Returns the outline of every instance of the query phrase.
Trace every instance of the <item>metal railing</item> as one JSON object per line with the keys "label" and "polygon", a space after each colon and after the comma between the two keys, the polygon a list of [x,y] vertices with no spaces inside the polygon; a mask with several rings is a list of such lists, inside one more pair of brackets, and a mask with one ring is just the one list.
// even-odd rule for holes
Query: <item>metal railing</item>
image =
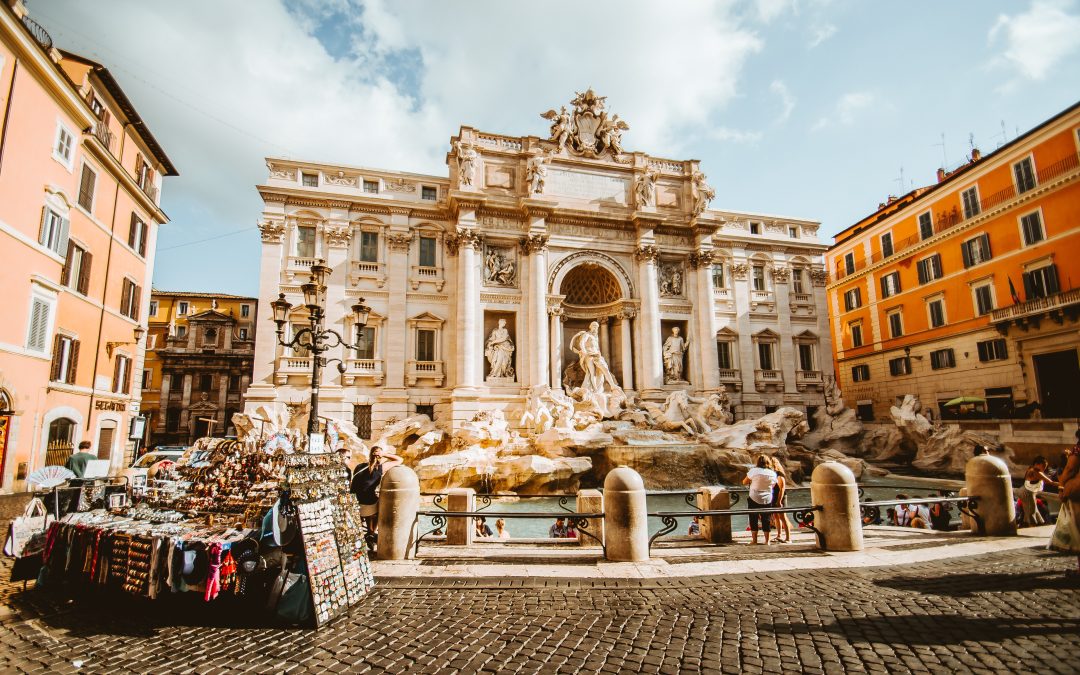
{"label": "metal railing", "polygon": [[983,519],[975,511],[979,497],[975,496],[961,496],[959,497],[933,497],[913,499],[888,499],[869,502],[859,502],[860,510],[863,523],[875,523],[881,520],[880,507],[885,506],[910,506],[957,503],[959,512],[974,520],[979,534],[985,534]]}
{"label": "metal railing", "polygon": [[[568,508],[567,505],[571,499],[576,500],[577,494],[475,494],[475,503],[483,504],[474,510],[479,511],[484,511],[492,506],[493,500],[501,498],[523,499],[558,498],[558,507],[564,511],[571,513],[577,513],[572,509]],[[449,493],[421,493],[421,496],[433,497],[432,505],[443,511],[447,511],[446,499]]]}
{"label": "metal railing", "polygon": [[44,27],[43,27],[27,15],[23,15],[21,21],[32,37],[42,49],[48,52],[53,46],[53,42],[51,37]]}
{"label": "metal railing", "polygon": [[816,506],[743,509],[732,509],[685,511],[657,511],[648,513],[648,517],[660,517],[664,526],[649,538],[649,548],[650,552],[655,541],[673,532],[678,529],[678,519],[688,517],[725,517],[747,515],[752,513],[761,515],[786,514],[792,514],[799,525],[815,533],[819,548],[826,550],[824,534],[813,526],[813,512],[824,510],[821,505]]}
{"label": "metal railing", "polygon": [[588,530],[588,520],[603,520],[604,512],[592,512],[584,513],[570,512],[574,515],[567,516],[565,512],[492,512],[481,510],[466,511],[418,510],[413,523],[414,530],[418,528],[420,517],[427,517],[431,518],[432,529],[417,536],[414,546],[414,556],[418,556],[420,544],[424,538],[446,527],[449,518],[462,518],[471,519],[477,517],[511,519],[563,519],[574,525],[579,534],[584,535],[595,541],[606,556],[606,545],[604,541]]}

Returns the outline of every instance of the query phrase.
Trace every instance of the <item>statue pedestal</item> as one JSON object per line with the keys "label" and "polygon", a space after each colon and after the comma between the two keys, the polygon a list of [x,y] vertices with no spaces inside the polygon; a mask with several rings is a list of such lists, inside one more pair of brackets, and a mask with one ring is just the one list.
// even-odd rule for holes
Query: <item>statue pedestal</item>
{"label": "statue pedestal", "polygon": [[511,387],[516,386],[516,379],[512,377],[490,377],[485,378],[485,384],[492,386],[500,386]]}

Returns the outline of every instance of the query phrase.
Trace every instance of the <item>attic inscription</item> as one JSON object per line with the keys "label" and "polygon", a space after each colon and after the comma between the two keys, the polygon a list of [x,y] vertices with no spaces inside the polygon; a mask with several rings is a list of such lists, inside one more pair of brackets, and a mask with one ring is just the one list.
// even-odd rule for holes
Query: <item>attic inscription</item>
{"label": "attic inscription", "polygon": [[547,177],[545,192],[550,195],[556,195],[592,201],[614,202],[620,204],[628,204],[629,181],[618,177],[550,168]]}

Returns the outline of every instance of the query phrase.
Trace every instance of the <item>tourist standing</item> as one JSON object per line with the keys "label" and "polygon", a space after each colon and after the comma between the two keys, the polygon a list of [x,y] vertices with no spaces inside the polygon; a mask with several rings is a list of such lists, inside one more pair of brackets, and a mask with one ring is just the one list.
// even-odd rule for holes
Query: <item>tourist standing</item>
{"label": "tourist standing", "polygon": [[1038,494],[1044,490],[1047,483],[1056,488],[1059,484],[1047,475],[1047,460],[1041,455],[1035,458],[1025,473],[1025,479],[1023,487],[1020,491],[1020,499],[1023,515],[1023,525],[1028,526],[1043,525],[1046,521],[1038,509],[1037,499]]}
{"label": "tourist standing", "polygon": [[500,539],[510,539],[510,534],[506,527],[505,519],[499,518],[495,522],[497,537]]}
{"label": "tourist standing", "polygon": [[378,491],[382,479],[385,472],[403,463],[402,458],[376,445],[370,451],[367,463],[358,465],[353,473],[350,485],[350,490],[356,498],[360,506],[360,514],[364,519],[369,535],[377,535]]}
{"label": "tourist standing", "polygon": [[[787,475],[782,463],[775,455],[770,458],[771,467],[777,475],[777,482],[773,489],[773,507],[778,508],[786,507]],[[772,524],[776,531],[775,543],[790,543],[790,522],[786,513],[772,514]],[[780,537],[783,531],[783,538]]]}
{"label": "tourist standing", "polygon": [[771,506],[773,498],[773,489],[777,482],[777,473],[771,469],[769,459],[764,455],[760,455],[757,459],[754,466],[748,472],[742,483],[749,486],[748,505],[749,512],[748,516],[752,535],[752,544],[758,544],[758,537],[759,525],[764,534],[764,542],[767,546],[770,542],[771,519],[768,515],[758,514],[754,510],[767,508]]}
{"label": "tourist standing", "polygon": [[1078,569],[1068,573],[1072,575],[1080,575],[1080,522],[1076,519],[1080,512],[1080,428],[1076,433],[1076,444],[1067,452],[1068,460],[1058,480],[1058,486],[1061,503],[1056,525],[1049,544],[1050,549],[1077,555]]}
{"label": "tourist standing", "polygon": [[89,452],[92,445],[90,441],[81,441],[78,446],[79,451],[71,455],[67,460],[64,467],[73,472],[77,478],[83,478],[85,474],[86,468],[89,462],[98,459],[97,455]]}

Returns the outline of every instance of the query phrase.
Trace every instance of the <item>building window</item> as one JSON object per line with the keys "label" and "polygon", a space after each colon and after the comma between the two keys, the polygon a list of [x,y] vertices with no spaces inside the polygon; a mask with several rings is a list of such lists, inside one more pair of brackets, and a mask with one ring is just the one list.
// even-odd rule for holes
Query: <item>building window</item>
{"label": "building window", "polygon": [[298,226],[297,229],[296,257],[307,258],[311,258],[315,256],[316,231],[314,227],[308,226]]}
{"label": "building window", "polygon": [[177,314],[182,316],[188,314],[189,304],[187,301],[179,301],[177,307]]}
{"label": "building window", "polygon": [[805,294],[803,267],[793,266],[791,269],[791,280],[793,292],[797,294]]}
{"label": "building window", "polygon": [[419,266],[424,267],[436,267],[436,238],[421,236],[419,239]]}
{"label": "building window", "polygon": [[145,257],[148,232],[148,225],[133,211],[130,217],[128,244],[131,249],[137,251],[139,255]]}
{"label": "building window", "polygon": [[925,240],[933,236],[933,230],[932,215],[930,211],[919,215],[918,220],[920,235],[921,239]]}
{"label": "building window", "polygon": [[977,186],[974,186],[960,193],[962,201],[964,218],[971,218],[980,213],[980,207]]}
{"label": "building window", "polygon": [[865,364],[861,364],[852,367],[851,371],[852,375],[852,380],[855,382],[869,381],[870,377],[870,373],[869,366]]}
{"label": "building window", "polygon": [[761,233],[761,224],[758,222],[750,222],[749,226],[750,228],[750,233],[756,235]]}
{"label": "building window", "polygon": [[882,296],[884,298],[888,298],[901,292],[900,278],[898,272],[892,272],[881,277],[880,281]]}
{"label": "building window", "polygon": [[318,187],[319,181],[318,174],[302,172],[301,175],[302,181],[302,185],[306,187]]}
{"label": "building window", "polygon": [[920,260],[917,265],[919,283],[924,284],[941,278],[943,273],[940,254],[935,254],[927,258]]}
{"label": "building window", "polygon": [[357,436],[362,439],[369,440],[372,435],[372,405],[353,405],[353,422],[357,430]]}
{"label": "building window", "polygon": [[894,251],[893,248],[893,242],[891,233],[886,233],[881,236],[880,240],[882,255],[883,259],[892,256]]}
{"label": "building window", "polygon": [[139,314],[139,307],[141,295],[141,288],[129,279],[124,278],[122,282],[120,305],[120,313],[132,319],[138,320]]}
{"label": "building window", "polygon": [[773,345],[769,342],[758,342],[758,351],[759,365],[761,370],[773,370]]}
{"label": "building window", "polygon": [[902,312],[899,310],[888,313],[888,320],[890,332],[890,337],[895,338],[902,337],[904,333],[903,328]]}
{"label": "building window", "polygon": [[788,226],[788,234],[790,238],[799,238],[799,231],[798,227],[794,226]]}
{"label": "building window", "polygon": [[141,389],[148,390],[152,388],[153,376],[153,369],[144,369],[142,374],[142,378]]}
{"label": "building window", "polygon": [[140,153],[136,158],[136,181],[139,187],[145,192],[150,195],[154,186],[154,179],[155,175],[153,169]]}
{"label": "building window", "polygon": [[238,332],[239,334],[239,339],[243,341],[249,339],[249,329],[245,328],[240,328]]}
{"label": "building window", "polygon": [[74,384],[77,368],[79,349],[79,341],[71,337],[57,334],[55,338],[50,377],[50,381]]}
{"label": "building window", "polygon": [[1056,265],[1051,264],[1022,273],[1025,292],[1025,300],[1047,297],[1056,293],[1060,290]]}
{"label": "building window", "polygon": [[845,292],[844,295],[845,310],[850,311],[859,307],[862,305],[861,296],[861,288],[854,288]]}
{"label": "building window", "polygon": [[67,167],[69,171],[72,169],[73,161],[73,152],[74,134],[61,124],[58,123],[53,152],[53,157]]}
{"label": "building window", "polygon": [[435,201],[437,198],[437,188],[430,186],[421,186],[421,199],[426,200]]}
{"label": "building window", "polygon": [[844,262],[846,274],[850,275],[854,273],[855,269],[854,252],[849,252],[844,255]]}
{"label": "building window", "polygon": [[911,370],[910,359],[907,357],[897,357],[889,360],[889,365],[890,375],[895,376],[911,375]]}
{"label": "building window", "polygon": [[963,261],[965,268],[969,268],[975,265],[988,261],[992,258],[988,234],[984,233],[962,243],[961,248]]}
{"label": "building window", "polygon": [[1029,246],[1042,241],[1045,237],[1045,233],[1041,221],[1040,213],[1036,211],[1022,217],[1020,222],[1025,246]]}
{"label": "building window", "polygon": [[861,322],[855,322],[849,325],[853,349],[854,348],[861,347],[863,343],[862,326]]}
{"label": "building window", "polygon": [[732,370],[733,366],[731,346],[731,342],[727,341],[717,341],[717,347],[718,367],[722,370]]}
{"label": "building window", "polygon": [[723,264],[717,264],[712,266],[712,282],[714,288],[725,288],[725,281],[724,268]]}
{"label": "building window", "polygon": [[176,333],[177,337],[185,337],[187,334],[187,326],[178,326],[176,329]]}
{"label": "building window", "polygon": [[43,218],[38,240],[41,245],[60,255],[66,254],[69,226],[69,220],[46,206],[43,212]]}
{"label": "building window", "polygon": [[368,193],[379,193],[379,182],[375,181],[363,180],[363,192]]}
{"label": "building window", "polygon": [[149,304],[149,316],[156,316],[158,309],[158,301],[152,299]]}
{"label": "building window", "polygon": [[1018,194],[1022,194],[1032,189],[1036,186],[1036,181],[1032,162],[1030,157],[1027,157],[1013,165],[1014,176],[1016,184],[1016,189]]}
{"label": "building window", "polygon": [[985,362],[999,360],[1005,360],[1008,356],[1006,343],[1006,339],[994,339],[976,343],[980,362]]}
{"label": "building window", "polygon": [[927,304],[930,326],[934,329],[945,325],[946,321],[944,303],[943,299],[939,298],[929,301]]}
{"label": "building window", "polygon": [[121,355],[116,357],[114,364],[114,374],[111,391],[115,393],[129,394],[131,390],[131,358]]}
{"label": "building window", "polygon": [[814,356],[813,353],[814,352],[813,345],[808,343],[799,343],[798,348],[799,366],[802,371],[811,371],[815,370]]}
{"label": "building window", "polygon": [[426,404],[428,405],[420,404],[415,405],[415,415],[426,415],[429,419],[433,421],[435,420],[434,405]]}
{"label": "building window", "polygon": [[975,303],[976,314],[981,316],[990,312],[994,309],[994,304],[992,294],[992,285],[988,283],[973,288],[973,292]]}
{"label": "building window", "polygon": [[68,418],[60,418],[50,422],[48,435],[46,464],[62,465],[74,450],[74,434],[78,423]]}
{"label": "building window", "polygon": [[241,379],[240,375],[236,374],[230,374],[228,381],[228,392],[239,392],[241,384],[240,385]]}
{"label": "building window", "polygon": [[44,354],[47,348],[46,343],[50,325],[53,301],[33,293],[31,300],[26,346],[28,350]]}
{"label": "building window", "polygon": [[752,265],[752,286],[754,291],[764,291],[766,290],[764,265]]}
{"label": "building window", "polygon": [[357,346],[356,355],[357,359],[371,360],[375,358],[375,328],[371,326],[365,326],[357,330],[356,342]]}
{"label": "building window", "polygon": [[199,392],[208,392],[212,391],[213,377],[211,374],[201,374],[199,377]]}
{"label": "building window", "polygon": [[930,353],[931,363],[931,367],[935,370],[955,367],[955,363],[954,350],[950,348],[935,350]]}
{"label": "building window", "polygon": [[431,362],[436,360],[436,354],[435,343],[436,331],[431,329],[418,329],[416,336],[416,361],[422,361]]}
{"label": "building window", "polygon": [[181,414],[181,410],[178,408],[168,408],[166,412],[166,432],[171,433],[179,432],[179,427]]}
{"label": "building window", "polygon": [[379,234],[375,232],[362,231],[360,234],[360,261],[367,262],[378,262],[378,250]]}
{"label": "building window", "polygon": [[240,314],[241,318],[249,318],[250,316],[251,305],[247,304],[242,304],[240,307]]}
{"label": "building window", "polygon": [[93,208],[96,179],[96,173],[85,161],[82,166],[78,199],[78,204],[88,212],[92,212]]}
{"label": "building window", "polygon": [[61,275],[61,284],[83,295],[87,295],[90,277],[92,255],[80,246],[69,240],[66,260]]}

